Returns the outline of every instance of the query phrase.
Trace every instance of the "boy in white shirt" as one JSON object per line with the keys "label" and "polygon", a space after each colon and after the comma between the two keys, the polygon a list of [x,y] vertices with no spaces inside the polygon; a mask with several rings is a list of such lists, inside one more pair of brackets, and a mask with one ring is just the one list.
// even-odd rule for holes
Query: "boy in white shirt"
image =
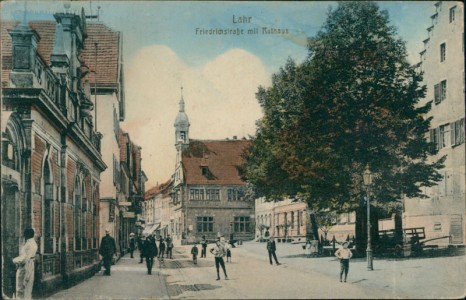
{"label": "boy in white shirt", "polygon": [[338,249],[335,253],[335,256],[340,259],[340,268],[341,266],[340,273],[340,282],[342,282],[342,277],[343,273],[345,274],[344,281],[345,282],[346,282],[347,276],[349,269],[349,261],[352,256],[351,250],[347,248],[349,244],[346,240],[343,244],[343,248]]}

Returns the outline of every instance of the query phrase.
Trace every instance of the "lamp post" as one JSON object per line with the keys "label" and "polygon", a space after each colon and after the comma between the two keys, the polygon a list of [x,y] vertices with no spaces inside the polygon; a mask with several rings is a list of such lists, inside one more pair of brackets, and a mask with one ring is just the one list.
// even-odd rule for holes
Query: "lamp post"
{"label": "lamp post", "polygon": [[373,260],[371,244],[371,234],[370,213],[370,187],[372,183],[372,174],[368,166],[366,166],[366,168],[363,174],[364,185],[366,186],[366,197],[365,197],[367,208],[367,246],[366,250],[367,264],[367,269],[369,270],[373,270]]}

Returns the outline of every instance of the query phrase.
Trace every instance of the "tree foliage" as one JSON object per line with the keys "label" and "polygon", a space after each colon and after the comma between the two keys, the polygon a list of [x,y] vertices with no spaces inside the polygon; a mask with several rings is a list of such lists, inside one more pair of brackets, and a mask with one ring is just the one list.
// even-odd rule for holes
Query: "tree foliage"
{"label": "tree foliage", "polygon": [[243,178],[255,186],[257,195],[273,199],[289,196],[296,196],[307,200],[311,207],[318,210],[327,208],[345,211],[359,206],[364,191],[362,174],[367,164],[374,175],[372,191],[376,205],[390,211],[398,209],[402,193],[409,197],[425,197],[420,187],[433,185],[442,178],[437,170],[442,167],[443,159],[430,164],[426,158],[436,151],[426,138],[431,119],[425,117],[431,106],[431,102],[421,106],[419,102],[424,96],[426,88],[420,85],[423,77],[407,61],[405,42],[398,38],[394,27],[389,24],[388,14],[372,2],[341,2],[336,9],[329,11],[327,20],[317,35],[309,40],[309,56],[300,65],[290,59],[272,78],[272,87],[260,87],[256,95],[264,113],[263,117],[257,124],[257,130],[251,146],[245,154],[246,162],[241,171]]}

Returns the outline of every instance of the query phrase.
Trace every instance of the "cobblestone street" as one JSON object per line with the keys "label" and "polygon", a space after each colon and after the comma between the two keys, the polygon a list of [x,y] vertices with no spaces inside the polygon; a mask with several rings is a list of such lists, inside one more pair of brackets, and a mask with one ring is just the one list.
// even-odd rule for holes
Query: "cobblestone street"
{"label": "cobblestone street", "polygon": [[340,283],[338,279],[339,263],[333,257],[305,258],[300,245],[286,244],[279,244],[277,252],[281,266],[270,266],[265,249],[265,244],[250,242],[233,249],[232,262],[226,264],[229,280],[216,281],[215,267],[212,255],[208,254],[206,259],[199,259],[198,265],[193,265],[189,255],[189,246],[176,247],[174,260],[165,259],[164,263],[156,261],[152,275],[147,275],[145,264],[139,264],[138,254],[133,260],[125,256],[112,268],[112,277],[102,276],[102,272],[76,286],[53,295],[51,299],[204,299],[230,299],[247,298],[251,299],[340,298],[457,298],[464,295],[464,281],[465,275],[464,256],[395,260],[374,260],[374,271],[366,271],[366,262],[362,259],[352,260],[347,283]]}

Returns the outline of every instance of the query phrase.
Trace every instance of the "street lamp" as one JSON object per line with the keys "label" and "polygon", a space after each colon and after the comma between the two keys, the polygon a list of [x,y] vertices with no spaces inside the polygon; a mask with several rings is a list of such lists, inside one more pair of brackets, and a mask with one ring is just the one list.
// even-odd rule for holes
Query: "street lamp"
{"label": "street lamp", "polygon": [[372,174],[368,166],[366,166],[366,168],[363,174],[364,185],[366,186],[366,196],[365,198],[367,206],[367,246],[366,250],[367,264],[367,269],[369,270],[373,270],[373,260],[371,244],[371,234],[370,213],[370,199],[369,195],[370,191],[370,187],[372,183]]}

